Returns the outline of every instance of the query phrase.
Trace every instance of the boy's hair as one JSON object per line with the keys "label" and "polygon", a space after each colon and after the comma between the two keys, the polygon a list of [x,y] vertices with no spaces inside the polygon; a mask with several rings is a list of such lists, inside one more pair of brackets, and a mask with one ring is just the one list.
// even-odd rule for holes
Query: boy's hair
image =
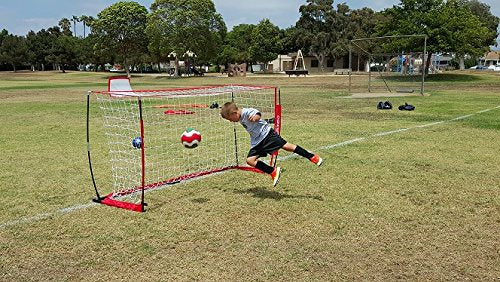
{"label": "boy's hair", "polygon": [[238,108],[234,102],[226,102],[222,107],[221,112],[221,116],[226,119],[233,113],[237,111],[238,109]]}

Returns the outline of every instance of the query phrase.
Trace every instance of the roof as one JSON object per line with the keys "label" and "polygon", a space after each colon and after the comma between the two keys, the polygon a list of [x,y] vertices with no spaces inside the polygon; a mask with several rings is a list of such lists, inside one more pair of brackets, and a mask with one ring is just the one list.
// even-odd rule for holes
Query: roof
{"label": "roof", "polygon": [[498,51],[490,51],[492,52],[488,52],[485,57],[485,60],[499,60],[500,58],[500,52]]}

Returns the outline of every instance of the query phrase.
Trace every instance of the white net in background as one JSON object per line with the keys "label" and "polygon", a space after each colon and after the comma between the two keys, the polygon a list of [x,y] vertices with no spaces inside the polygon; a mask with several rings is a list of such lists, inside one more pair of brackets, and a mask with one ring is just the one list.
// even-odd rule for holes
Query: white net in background
{"label": "white net in background", "polygon": [[352,92],[357,93],[418,93],[423,94],[424,88],[424,79],[423,74],[426,57],[426,35],[399,35],[397,36],[390,36],[355,39],[351,41],[350,67],[354,75],[350,84],[350,88]]}
{"label": "white net in background", "polygon": [[[249,135],[241,125],[224,119],[220,115],[220,108],[225,102],[233,101],[241,108],[256,108],[261,112],[264,119],[273,119],[275,112],[275,88],[254,86],[219,86],[202,88],[121,92],[102,92],[96,93],[103,115],[105,132],[108,141],[113,182],[113,197],[119,197],[121,201],[137,203],[141,200],[139,191],[142,184],[142,162],[141,149],[133,146],[133,139],[141,136],[139,100],[141,100],[144,129],[144,144],[145,186],[147,190],[168,183],[234,166],[245,166],[247,154],[250,148]],[[181,142],[181,135],[188,128],[192,128],[201,133],[201,143],[194,149],[185,148]]]}

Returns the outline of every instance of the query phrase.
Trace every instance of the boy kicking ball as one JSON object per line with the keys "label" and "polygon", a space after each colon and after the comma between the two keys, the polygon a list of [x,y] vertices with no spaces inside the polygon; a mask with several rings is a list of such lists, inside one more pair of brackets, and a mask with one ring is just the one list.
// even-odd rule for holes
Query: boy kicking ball
{"label": "boy kicking ball", "polygon": [[240,122],[250,135],[251,148],[246,159],[247,164],[263,172],[271,175],[273,182],[273,186],[277,185],[279,181],[281,172],[281,167],[274,168],[257,159],[264,157],[280,149],[295,153],[309,160],[319,167],[323,162],[322,158],[315,154],[311,153],[297,145],[289,143],[276,133],[268,124],[265,120],[261,119],[261,114],[257,109],[249,108],[243,108],[239,109],[234,102],[226,102],[221,109],[221,115],[223,118],[233,122]]}

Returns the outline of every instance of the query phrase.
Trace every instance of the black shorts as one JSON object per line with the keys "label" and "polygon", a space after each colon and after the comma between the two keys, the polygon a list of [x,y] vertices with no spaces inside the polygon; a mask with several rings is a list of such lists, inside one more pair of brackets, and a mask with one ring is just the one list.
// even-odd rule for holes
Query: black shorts
{"label": "black shorts", "polygon": [[285,140],[272,129],[271,128],[267,136],[257,145],[250,149],[249,153],[248,153],[247,157],[257,156],[260,157],[264,157],[268,155],[269,154],[271,154],[280,149],[288,142]]}

